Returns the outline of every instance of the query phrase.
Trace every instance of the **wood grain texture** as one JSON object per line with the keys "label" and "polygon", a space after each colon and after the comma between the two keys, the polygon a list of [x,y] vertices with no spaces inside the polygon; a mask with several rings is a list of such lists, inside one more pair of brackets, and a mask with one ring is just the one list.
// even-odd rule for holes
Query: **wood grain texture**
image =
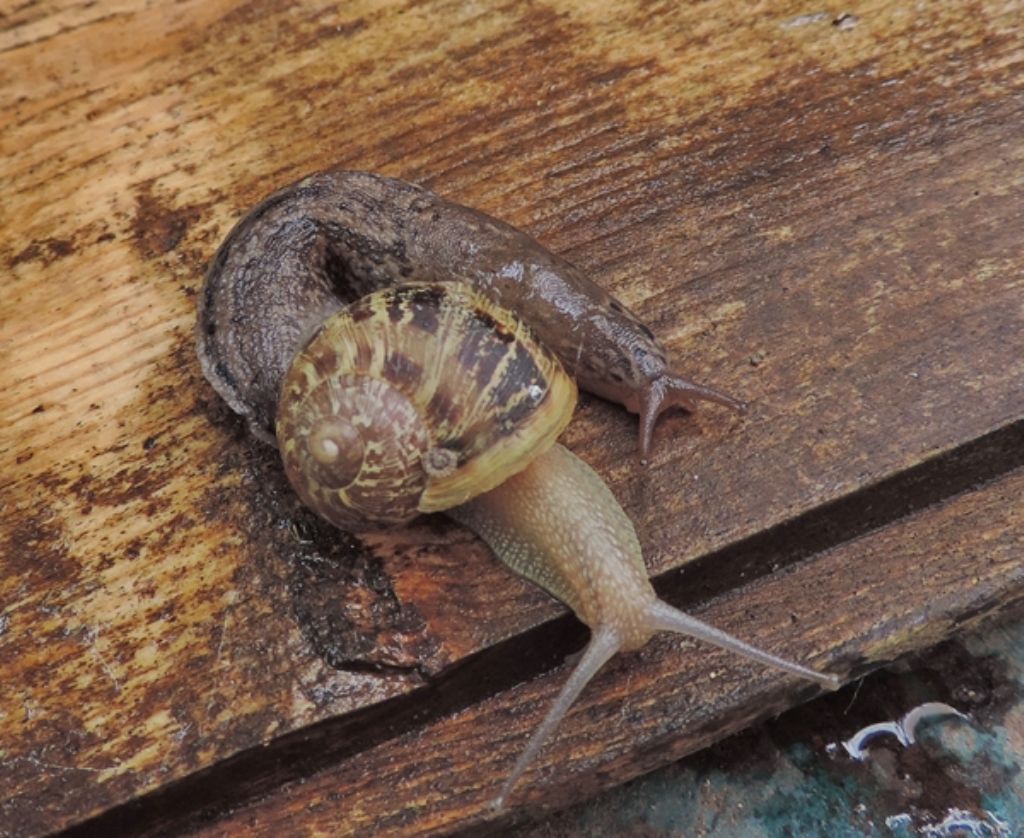
{"label": "wood grain texture", "polygon": [[[712,409],[662,420],[647,469],[634,460],[635,419],[597,400],[585,400],[563,441],[604,475],[635,522],[651,569],[671,599],[773,649],[851,673],[940,639],[972,614],[1020,597],[1021,521],[991,519],[973,549],[955,525],[944,531],[958,570],[922,577],[922,558],[900,545],[884,555],[900,603],[829,564],[830,549],[879,526],[882,533],[1020,464],[1023,403],[1024,50],[1020,3],[857,3],[841,26],[796,4],[490,3],[317,4],[312,2],[24,3],[0,19],[0,260],[8,270],[1,306],[0,673],[8,687],[0,698],[0,831],[36,834],[101,816],[167,825],[168,809],[141,795],[186,791],[174,816],[186,820],[254,794],[270,795],[258,822],[298,826],[294,797],[272,795],[280,783],[320,771],[339,780],[378,764],[380,787],[334,805],[434,830],[486,820],[483,804],[561,678],[544,674],[583,638],[552,600],[507,574],[469,534],[435,517],[397,534],[355,540],[321,525],[296,505],[272,453],[252,442],[200,376],[191,340],[196,288],[216,245],[247,205],[308,171],[337,164],[406,178],[519,225],[582,266],[648,320],[686,371],[753,401],[753,414],[739,420]],[[801,686],[666,640],[610,668],[586,703],[605,723],[569,730],[515,805],[550,806],[625,778],[809,695]],[[615,715],[627,700],[649,709],[638,729]],[[637,667],[693,679],[682,698],[662,676],[637,674]],[[208,776],[223,780],[221,798],[196,795]],[[409,796],[384,806],[402,776]],[[457,775],[468,754],[481,770]]]}
{"label": "wood grain texture", "polygon": [[[979,491],[968,493],[833,549],[808,562],[737,589],[715,600],[700,617],[724,624],[754,623],[772,648],[799,648],[826,643],[837,649],[855,649],[864,667],[940,641],[954,628],[965,630],[994,608],[1024,603],[1020,508],[1014,501],[1024,492],[1024,471],[1019,470]],[[280,834],[360,835],[375,831],[391,834],[442,834],[478,824],[493,794],[491,779],[510,769],[516,743],[525,739],[570,667],[562,666],[557,671],[374,747],[313,777],[293,782],[197,834]],[[664,637],[630,659],[611,664],[586,694],[532,776],[541,779],[522,792],[532,812],[571,801],[680,757],[785,708],[792,701],[794,685],[785,676],[730,661],[728,655]],[[808,745],[823,755],[826,743],[810,731]],[[492,821],[499,834],[513,825],[515,816]],[[973,562],[980,541],[984,544],[985,562]],[[849,591],[839,607],[830,594]],[[1017,591],[1011,602],[1002,595],[1009,586]]]}

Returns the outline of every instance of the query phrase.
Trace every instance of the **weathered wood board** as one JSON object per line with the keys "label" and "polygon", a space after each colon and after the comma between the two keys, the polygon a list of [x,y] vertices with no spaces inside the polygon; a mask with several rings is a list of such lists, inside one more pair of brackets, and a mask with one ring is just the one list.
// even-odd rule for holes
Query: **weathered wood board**
{"label": "weathered wood board", "polygon": [[[1021,510],[1013,501],[1024,493],[1024,469],[1003,479],[842,545],[818,558],[738,589],[716,600],[701,617],[729,625],[753,623],[774,648],[791,648],[794,626],[801,628],[800,647],[827,644],[838,650],[855,649],[862,667],[941,640],[952,628],[965,629],[997,602],[1010,605],[1001,592],[1016,586],[1015,602],[1022,603]],[[293,834],[304,830],[323,835],[445,831],[474,824],[489,801],[490,779],[509,769],[508,757],[540,718],[569,667],[561,667],[555,673],[507,691],[366,749],[311,778],[292,782],[198,834]],[[589,691],[560,737],[560,747],[550,749],[538,770],[546,787],[522,793],[529,799],[566,802],[681,756],[784,708],[793,699],[792,684],[776,674],[732,663],[725,654],[698,654],[691,645],[665,637],[631,660],[617,664]],[[815,592],[844,590],[856,593],[837,602]],[[985,542],[985,563],[971,562],[980,540]],[[825,743],[810,733],[810,743],[824,752]],[[514,818],[505,816],[494,825],[506,828]]]}
{"label": "weathered wood board", "polygon": [[[662,420],[648,467],[635,461],[635,420],[613,406],[586,398],[563,440],[603,475],[636,523],[649,564],[666,596],[747,638],[851,677],[1020,598],[1024,532],[1019,516],[1024,394],[1024,9],[1017,1],[962,4],[856,3],[841,18],[794,4],[394,3],[179,2],[25,3],[0,16],[0,260],[7,269],[0,309],[0,789],[0,832],[33,835],[75,825],[177,830],[223,815],[222,827],[445,830],[492,821],[485,805],[563,676],[557,664],[584,636],[556,602],[505,572],[471,536],[438,516],[399,533],[356,540],[321,525],[297,506],[271,453],[253,442],[201,377],[192,347],[195,296],[207,261],[240,212],[272,189],[315,169],[338,164],[408,178],[521,226],[580,265],[646,318],[685,371],[752,400],[752,414],[740,419],[711,408]],[[527,812],[555,806],[640,772],[811,695],[805,686],[707,650],[664,639],[608,668],[511,804]]]}

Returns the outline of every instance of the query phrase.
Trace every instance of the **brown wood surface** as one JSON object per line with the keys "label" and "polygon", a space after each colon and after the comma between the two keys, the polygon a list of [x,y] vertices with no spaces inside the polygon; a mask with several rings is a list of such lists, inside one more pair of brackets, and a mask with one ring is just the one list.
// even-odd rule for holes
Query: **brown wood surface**
{"label": "brown wood surface", "polygon": [[[1020,498],[1024,492],[1024,470],[1018,470],[980,490],[960,496],[844,544],[809,561],[730,592],[699,611],[702,618],[729,625],[756,624],[762,638],[776,648],[801,649],[824,645],[858,655],[860,669],[939,641],[954,629],[965,630],[994,608],[1024,603]],[[449,831],[478,823],[493,791],[490,779],[508,770],[510,753],[529,733],[570,668],[566,667],[383,742],[308,779],[292,782],[202,830],[198,834],[292,834],[355,835]],[[588,690],[562,731],[558,747],[548,750],[537,769],[543,785],[521,793],[533,810],[576,799],[682,756],[787,707],[794,699],[793,685],[785,677],[751,666],[738,666],[724,653],[696,653],[693,645],[662,637],[637,656],[616,663]],[[823,753],[826,743],[811,730],[808,745]],[[492,823],[497,830],[511,827],[515,814]],[[819,591],[849,591],[838,603]],[[984,562],[973,561],[984,543]],[[1010,600],[1004,595],[1008,587],[1017,590]]]}
{"label": "brown wood surface", "polygon": [[[1019,510],[1024,424],[1024,10],[1019,2],[940,4],[855,2],[842,19],[795,4],[489,3],[120,2],[21,4],[0,15],[0,259],[7,271],[0,307],[0,538],[0,833],[37,834],[78,824],[124,831],[179,830],[223,816],[214,833],[255,823],[267,830],[447,830],[492,821],[485,805],[564,676],[559,662],[584,636],[556,602],[508,574],[472,537],[438,516],[397,534],[352,540],[299,510],[271,453],[252,441],[200,376],[191,340],[196,288],[216,245],[245,207],[304,172],[337,164],[404,177],[517,224],[580,264],[646,318],[686,371],[753,401],[752,414],[740,419],[711,408],[662,420],[650,466],[635,461],[635,418],[588,398],[563,440],[603,474],[635,522],[651,569],[666,597],[757,643],[850,676],[923,646],[1021,597],[1024,529]],[[511,803],[524,812],[562,804],[650,768],[813,694],[805,685],[676,640],[662,639],[608,667]]]}

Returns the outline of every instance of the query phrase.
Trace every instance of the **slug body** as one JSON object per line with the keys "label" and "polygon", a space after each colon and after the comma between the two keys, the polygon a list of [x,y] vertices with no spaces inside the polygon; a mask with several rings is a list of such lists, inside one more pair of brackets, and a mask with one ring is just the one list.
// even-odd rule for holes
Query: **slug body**
{"label": "slug body", "polygon": [[658,630],[687,634],[834,689],[838,680],[758,649],[662,603],[650,585],[634,527],[596,472],[555,441],[573,413],[578,391],[563,358],[576,359],[570,370],[589,388],[643,411],[658,409],[644,393],[669,387],[665,370],[645,378],[636,358],[664,359],[644,326],[565,263],[507,225],[398,181],[343,171],[314,176],[263,201],[226,239],[212,265],[201,296],[197,334],[200,362],[211,383],[261,438],[277,444],[289,479],[303,501],[332,523],[351,531],[400,525],[423,512],[443,511],[478,534],[504,563],[566,603],[593,632],[587,648],[555,702],[520,757],[495,802],[499,807],[589,680],[618,651],[640,648]]}
{"label": "slug body", "polygon": [[640,450],[646,458],[654,425],[660,412],[673,404],[692,410],[695,400],[705,399],[743,411],[744,403],[669,371],[664,350],[639,319],[567,261],[549,252],[526,234],[483,213],[446,200],[413,184],[364,172],[330,171],[310,176],[269,196],[238,224],[216,254],[200,303],[200,355],[207,377],[234,410],[248,417],[256,433],[271,441],[278,386],[298,348],[326,316],[365,294],[406,282],[458,282],[470,285],[504,308],[519,313],[583,388],[640,414]]}

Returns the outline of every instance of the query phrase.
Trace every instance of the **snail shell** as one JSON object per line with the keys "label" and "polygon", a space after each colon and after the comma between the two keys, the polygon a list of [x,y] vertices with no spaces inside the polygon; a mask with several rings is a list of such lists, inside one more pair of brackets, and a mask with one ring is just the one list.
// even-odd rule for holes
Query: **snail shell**
{"label": "snail shell", "polygon": [[552,353],[538,342],[529,326],[479,293],[462,284],[408,284],[370,294],[328,318],[294,360],[282,385],[276,421],[277,438],[287,475],[303,501],[334,524],[349,530],[376,529],[408,522],[418,514],[449,509],[499,485],[552,445],[571,417],[577,398],[576,387]]}

